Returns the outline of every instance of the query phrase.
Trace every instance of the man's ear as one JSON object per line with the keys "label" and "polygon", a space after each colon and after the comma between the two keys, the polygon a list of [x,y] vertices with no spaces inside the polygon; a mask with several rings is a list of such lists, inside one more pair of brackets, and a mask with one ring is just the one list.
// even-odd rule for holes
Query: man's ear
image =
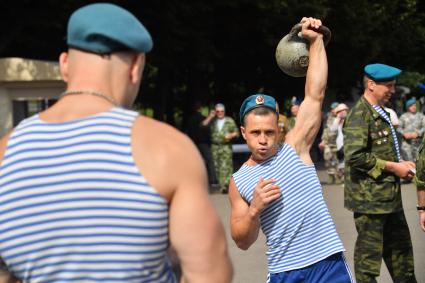
{"label": "man's ear", "polygon": [[62,52],[59,57],[59,62],[60,72],[62,79],[66,82],[68,82],[68,53],[66,52]]}
{"label": "man's ear", "polygon": [[133,84],[137,84],[141,81],[144,68],[145,64],[145,53],[140,53],[133,57],[133,59],[130,71],[130,80]]}
{"label": "man's ear", "polygon": [[241,133],[244,139],[246,140],[246,131],[245,127],[241,126],[240,127]]}
{"label": "man's ear", "polygon": [[376,83],[372,80],[368,80],[367,85],[368,89],[371,91],[373,91],[375,87]]}

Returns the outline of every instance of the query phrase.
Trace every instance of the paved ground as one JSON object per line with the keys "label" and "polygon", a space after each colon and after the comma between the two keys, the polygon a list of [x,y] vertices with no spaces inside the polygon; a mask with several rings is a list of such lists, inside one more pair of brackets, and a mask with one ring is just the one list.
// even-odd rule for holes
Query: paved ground
{"label": "paved ground", "polygon": [[[256,243],[247,251],[239,250],[231,239],[229,233],[229,204],[227,195],[211,195],[213,202],[219,213],[225,227],[235,272],[234,283],[250,283],[265,282],[267,271],[266,267],[265,246],[265,238],[260,231],[260,236]],[[353,249],[356,236],[357,235],[352,217],[352,213],[343,208],[343,190],[341,185],[328,185],[324,184],[324,194],[329,208],[337,227],[338,232],[342,239],[346,248],[346,256],[352,271],[353,269]],[[425,283],[425,233],[418,227],[418,218],[416,208],[416,194],[414,186],[411,184],[402,186],[403,201],[407,220],[410,228],[413,243],[415,260],[415,270],[418,283]],[[378,279],[378,283],[390,283],[392,281],[384,264],[382,264],[381,275]],[[319,176],[322,181],[326,181],[326,177],[323,171],[319,170]]]}

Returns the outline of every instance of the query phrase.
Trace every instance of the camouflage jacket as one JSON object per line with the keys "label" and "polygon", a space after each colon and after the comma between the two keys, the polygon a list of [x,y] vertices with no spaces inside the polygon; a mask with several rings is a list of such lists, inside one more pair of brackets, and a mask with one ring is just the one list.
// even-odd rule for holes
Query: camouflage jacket
{"label": "camouflage jacket", "polygon": [[418,150],[418,153],[416,161],[416,174],[414,179],[416,186],[420,189],[424,189],[425,187],[425,148],[424,150],[425,136]]}
{"label": "camouflage jacket", "polygon": [[288,131],[293,129],[295,125],[296,119],[295,117],[291,116],[292,117],[288,118]]}
{"label": "camouflage jacket", "polygon": [[284,115],[283,114],[279,114],[278,122],[279,132],[279,140],[282,142],[284,142],[286,134],[289,132],[289,127],[288,123],[289,119]]}
{"label": "camouflage jacket", "polygon": [[348,114],[344,124],[343,132],[344,136],[345,174],[345,184],[344,189],[345,207],[350,210],[355,212],[377,214],[389,213],[402,210],[400,186],[400,179],[395,175],[384,170],[386,161],[397,161],[397,157],[391,132],[390,124],[362,97],[351,110]]}
{"label": "camouflage jacket", "polygon": [[399,126],[397,130],[402,134],[409,133],[417,133],[418,137],[418,142],[420,142],[420,138],[421,138],[425,130],[424,125],[425,127],[425,118],[423,114],[419,112],[414,113],[407,112],[403,114],[402,114],[399,119]]}
{"label": "camouflage jacket", "polygon": [[226,116],[224,124],[221,130],[218,129],[217,124],[217,119],[214,119],[212,123],[211,124],[211,140],[212,144],[220,145],[229,144],[231,143],[231,141],[227,142],[225,140],[225,135],[226,135],[230,133],[237,133],[238,137],[239,135],[239,131],[235,122],[231,117]]}

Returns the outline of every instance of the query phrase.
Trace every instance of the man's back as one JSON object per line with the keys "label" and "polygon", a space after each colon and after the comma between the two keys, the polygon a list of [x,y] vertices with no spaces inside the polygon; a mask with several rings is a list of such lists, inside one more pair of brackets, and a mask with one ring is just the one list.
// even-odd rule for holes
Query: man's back
{"label": "man's back", "polygon": [[48,123],[35,116],[20,124],[11,135],[0,170],[1,201],[0,212],[4,217],[0,227],[2,247],[2,257],[13,273],[24,281],[37,280],[44,282],[77,279],[103,282],[114,281],[129,282],[152,281],[176,282],[165,257],[168,246],[168,203],[141,175],[134,162],[131,151],[131,130],[138,113],[117,108],[108,111],[63,123]]}
{"label": "man's back", "polygon": [[[121,268],[127,273],[114,282],[128,282],[133,279],[144,282],[151,276],[154,283],[160,278],[173,279],[164,253],[170,244],[175,248],[181,263],[184,277],[193,280],[205,278],[206,282],[227,282],[232,274],[222,227],[208,197],[206,179],[201,158],[188,138],[168,125],[119,108],[113,108],[97,103],[71,104],[65,99],[29,121],[24,130],[31,134],[21,135],[22,130],[0,139],[1,180],[11,187],[11,193],[0,195],[0,205],[8,218],[26,214],[31,216],[22,223],[8,221],[6,229],[10,250],[0,254],[8,265],[21,270],[9,270],[22,278],[22,271],[41,272],[41,276],[61,276],[60,266],[69,260],[79,263],[81,270],[68,263],[63,267],[71,271],[65,275],[74,279],[79,278],[79,272],[92,273],[87,262],[97,260],[98,281],[107,282],[104,276],[116,276],[109,272]],[[20,176],[19,170],[10,170],[11,166],[26,167],[31,173],[31,179]],[[26,267],[10,265],[10,260],[21,260],[26,258],[32,263]],[[48,261],[44,270],[33,268],[37,265],[43,265],[43,260]],[[18,141],[14,137],[27,139],[27,144]],[[99,258],[103,254],[117,254],[113,258],[104,256]],[[25,244],[17,250],[12,248],[18,244]],[[21,233],[19,239],[11,234]],[[84,100],[97,100],[94,96]],[[70,96],[69,101],[79,98]],[[42,261],[31,262],[39,257]],[[37,123],[44,126],[41,130]],[[68,257],[67,252],[75,256]]]}
{"label": "man's back", "polygon": [[[5,249],[0,249],[0,255],[9,270],[26,282],[52,282],[56,276],[76,281],[127,282],[132,280],[142,282],[174,281],[164,251],[172,245],[180,261],[183,278],[190,282],[230,282],[232,273],[223,228],[208,197],[206,172],[201,157],[188,137],[168,125],[123,109],[131,107],[138,93],[147,52],[152,48],[152,40],[144,26],[129,12],[113,4],[97,3],[80,8],[69,19],[67,39],[69,50],[59,55],[60,74],[68,86],[55,104],[28,122],[36,122],[0,139],[0,164],[4,158],[2,170],[2,189],[7,186],[7,194],[0,195],[0,206],[8,220],[24,215],[23,222],[8,221],[0,226],[6,232]],[[30,131],[27,135],[19,136],[22,131]],[[7,277],[1,272],[0,282]],[[104,115],[111,116],[105,121],[101,120]],[[6,150],[7,143],[13,145]]]}

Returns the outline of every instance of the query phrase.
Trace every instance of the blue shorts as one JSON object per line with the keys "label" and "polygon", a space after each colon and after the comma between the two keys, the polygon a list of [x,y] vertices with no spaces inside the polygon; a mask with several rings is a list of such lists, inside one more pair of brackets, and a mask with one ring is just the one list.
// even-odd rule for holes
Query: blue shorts
{"label": "blue shorts", "polygon": [[342,252],[332,255],[316,263],[306,267],[274,274],[270,274],[268,282],[273,283],[346,283],[351,283],[355,282],[348,267]]}

